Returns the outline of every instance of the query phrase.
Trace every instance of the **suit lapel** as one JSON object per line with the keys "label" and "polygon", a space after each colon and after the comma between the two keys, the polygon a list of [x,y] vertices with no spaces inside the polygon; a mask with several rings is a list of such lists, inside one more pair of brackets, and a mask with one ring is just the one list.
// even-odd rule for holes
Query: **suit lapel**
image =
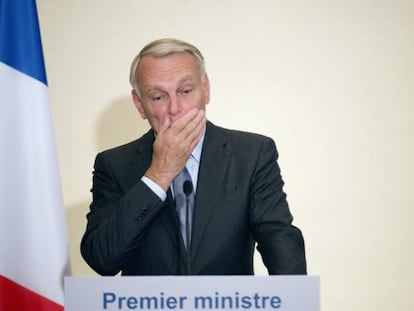
{"label": "suit lapel", "polygon": [[211,214],[216,206],[215,203],[219,194],[224,176],[229,159],[229,155],[227,143],[227,139],[221,130],[208,121],[206,129],[206,134],[200,162],[194,215],[193,222],[193,227],[191,252],[193,258],[199,246],[210,219]]}
{"label": "suit lapel", "polygon": [[147,131],[139,140],[138,138],[135,148],[136,155],[132,159],[132,165],[136,168],[135,171],[139,173],[140,176],[142,176],[149,166],[151,162],[152,155],[152,151],[154,139],[154,135],[152,130]]}

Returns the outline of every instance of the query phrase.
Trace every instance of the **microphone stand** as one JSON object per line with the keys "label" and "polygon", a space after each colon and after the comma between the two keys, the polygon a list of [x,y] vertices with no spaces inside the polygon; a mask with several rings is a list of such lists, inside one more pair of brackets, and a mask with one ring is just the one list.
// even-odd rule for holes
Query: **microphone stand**
{"label": "microphone stand", "polygon": [[186,199],[186,207],[185,205],[186,211],[186,238],[187,258],[187,275],[191,275],[190,252],[190,248],[191,244],[190,239],[190,229],[189,208],[190,203],[189,205],[190,196],[193,191],[193,186],[191,181],[190,180],[186,180],[183,184],[183,191],[185,195]]}

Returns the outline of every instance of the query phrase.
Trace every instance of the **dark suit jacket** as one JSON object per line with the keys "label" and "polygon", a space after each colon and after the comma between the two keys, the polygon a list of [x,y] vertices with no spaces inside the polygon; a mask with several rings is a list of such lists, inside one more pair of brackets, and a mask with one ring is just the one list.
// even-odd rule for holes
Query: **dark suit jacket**
{"label": "dark suit jacket", "polygon": [[96,157],[92,191],[93,199],[87,218],[87,228],[81,243],[81,252],[87,263],[98,273],[104,275],[113,275],[121,271],[123,275],[166,275],[185,274],[190,263],[192,275],[240,275],[253,274],[253,254],[255,241],[270,274],[306,274],[304,243],[300,230],[292,225],[292,217],[288,207],[277,160],[277,153],[274,142],[269,138],[259,135],[220,128],[208,122],[200,163],[194,215],[189,263],[179,229],[178,221],[170,191],[164,203],[141,180],[151,161],[154,134],[151,130],[136,141],[101,153]]}

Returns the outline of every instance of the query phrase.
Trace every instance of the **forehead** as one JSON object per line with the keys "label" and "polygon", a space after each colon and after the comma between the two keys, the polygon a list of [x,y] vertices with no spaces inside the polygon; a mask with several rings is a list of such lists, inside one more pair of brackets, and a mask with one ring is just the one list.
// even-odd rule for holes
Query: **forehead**
{"label": "forehead", "polygon": [[184,77],[194,78],[194,79],[199,77],[199,71],[198,64],[194,56],[186,52],[179,52],[160,57],[156,57],[152,55],[146,55],[141,58],[136,71],[136,77],[139,84],[145,84],[160,81],[174,81],[182,79]]}

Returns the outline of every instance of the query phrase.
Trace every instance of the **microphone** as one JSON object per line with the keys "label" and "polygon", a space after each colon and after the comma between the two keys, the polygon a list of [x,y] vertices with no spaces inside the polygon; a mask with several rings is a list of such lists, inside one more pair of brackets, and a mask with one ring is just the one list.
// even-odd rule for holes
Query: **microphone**
{"label": "microphone", "polygon": [[184,180],[183,187],[183,191],[186,196],[187,197],[191,194],[193,190],[193,186],[191,181],[190,180],[186,180],[185,182]]}
{"label": "microphone", "polygon": [[185,180],[183,184],[183,191],[186,197],[186,203],[185,207],[186,211],[186,227],[187,257],[187,275],[191,275],[190,255],[190,228],[189,207],[190,203],[189,205],[190,196],[193,191],[193,186],[191,181],[189,180]]}

